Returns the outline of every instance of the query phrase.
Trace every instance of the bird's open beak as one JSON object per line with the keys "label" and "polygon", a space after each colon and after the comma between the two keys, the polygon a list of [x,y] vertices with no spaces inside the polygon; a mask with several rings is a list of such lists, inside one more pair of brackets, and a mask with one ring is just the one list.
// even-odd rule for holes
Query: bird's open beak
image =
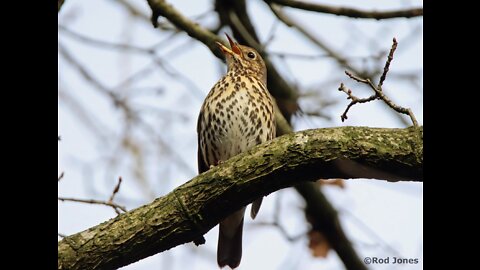
{"label": "bird's open beak", "polygon": [[230,44],[231,49],[228,48],[221,43],[217,41],[216,43],[222,51],[225,54],[229,54],[233,56],[233,54],[241,55],[241,51],[237,43],[230,38],[228,34],[226,34],[228,40]]}

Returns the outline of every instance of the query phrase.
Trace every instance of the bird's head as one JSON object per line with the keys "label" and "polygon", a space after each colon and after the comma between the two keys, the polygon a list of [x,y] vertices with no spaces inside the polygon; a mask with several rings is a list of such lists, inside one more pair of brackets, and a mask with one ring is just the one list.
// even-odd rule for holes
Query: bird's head
{"label": "bird's head", "polygon": [[259,79],[266,84],[266,67],[264,62],[262,58],[258,52],[254,49],[247,46],[240,45],[234,41],[226,34],[228,40],[230,44],[231,49],[225,46],[221,42],[216,42],[219,47],[225,56],[229,72],[230,71],[244,73],[248,76],[253,76]]}

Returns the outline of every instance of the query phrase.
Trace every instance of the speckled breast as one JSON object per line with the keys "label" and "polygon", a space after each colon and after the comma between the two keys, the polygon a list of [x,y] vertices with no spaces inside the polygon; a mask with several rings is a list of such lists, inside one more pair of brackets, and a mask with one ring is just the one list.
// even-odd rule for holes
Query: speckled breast
{"label": "speckled breast", "polygon": [[200,136],[200,146],[202,149],[204,159],[208,165],[216,165],[220,161],[225,161],[231,157],[249,149],[258,144],[262,143],[275,137],[275,127],[273,105],[271,97],[263,83],[255,79],[248,77],[230,77],[228,73],[224,78],[217,83],[210,92],[203,105],[203,113],[200,125],[202,125]]}

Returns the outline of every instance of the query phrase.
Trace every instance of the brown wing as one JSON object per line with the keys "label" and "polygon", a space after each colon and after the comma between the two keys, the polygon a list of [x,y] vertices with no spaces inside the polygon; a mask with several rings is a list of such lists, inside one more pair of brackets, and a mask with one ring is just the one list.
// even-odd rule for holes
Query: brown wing
{"label": "brown wing", "polygon": [[197,122],[197,135],[198,141],[197,139],[198,144],[197,153],[198,165],[198,169],[199,173],[202,173],[208,170],[209,168],[205,162],[204,158],[203,160],[203,155],[202,150],[200,146],[200,135],[201,137],[200,130],[201,120],[203,116],[203,111],[200,111],[200,113]]}
{"label": "brown wing", "polygon": [[[252,219],[255,219],[258,213],[262,203],[263,197],[262,197],[252,202],[250,215]],[[271,126],[272,126],[271,135],[268,139],[269,140],[271,140],[275,138],[276,136],[276,126],[275,113],[273,116],[273,122]],[[269,94],[268,94],[272,100],[272,102],[275,102],[274,98]],[[274,111],[274,108],[271,109]]]}

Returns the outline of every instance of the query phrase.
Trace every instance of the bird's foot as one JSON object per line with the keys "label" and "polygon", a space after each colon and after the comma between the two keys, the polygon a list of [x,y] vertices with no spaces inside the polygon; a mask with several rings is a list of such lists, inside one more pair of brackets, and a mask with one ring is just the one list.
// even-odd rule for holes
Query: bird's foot
{"label": "bird's foot", "polygon": [[215,168],[214,167],[224,163],[222,160],[218,160],[220,161],[217,161],[216,165],[211,165],[210,164],[209,169]]}

